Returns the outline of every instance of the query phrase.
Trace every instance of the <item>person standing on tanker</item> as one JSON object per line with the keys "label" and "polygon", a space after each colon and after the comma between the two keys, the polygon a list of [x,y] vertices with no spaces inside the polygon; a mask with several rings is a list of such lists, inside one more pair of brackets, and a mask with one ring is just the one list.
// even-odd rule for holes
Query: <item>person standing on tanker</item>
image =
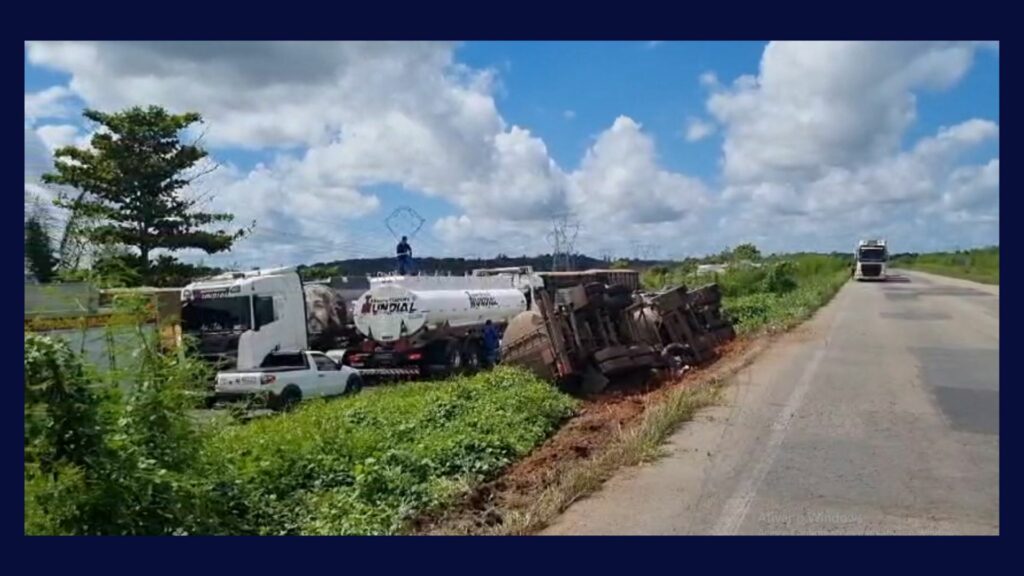
{"label": "person standing on tanker", "polygon": [[487,320],[483,329],[483,348],[485,365],[489,368],[497,364],[499,352],[500,340],[497,328],[494,325],[491,320]]}
{"label": "person standing on tanker", "polygon": [[396,249],[398,264],[399,274],[404,275],[411,270],[411,259],[412,251],[410,246],[407,241],[407,237],[403,236]]}

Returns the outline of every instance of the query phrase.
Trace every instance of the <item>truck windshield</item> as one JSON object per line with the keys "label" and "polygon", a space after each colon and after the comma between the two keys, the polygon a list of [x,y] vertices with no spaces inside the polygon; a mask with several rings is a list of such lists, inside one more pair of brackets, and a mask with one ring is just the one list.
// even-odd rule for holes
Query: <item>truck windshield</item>
{"label": "truck windshield", "polygon": [[882,262],[886,261],[886,253],[885,249],[875,248],[866,248],[859,251],[859,260],[862,262]]}
{"label": "truck windshield", "polygon": [[251,319],[250,296],[237,296],[233,297],[188,301],[183,304],[181,316],[183,331],[189,333],[238,332],[250,329],[252,325]]}

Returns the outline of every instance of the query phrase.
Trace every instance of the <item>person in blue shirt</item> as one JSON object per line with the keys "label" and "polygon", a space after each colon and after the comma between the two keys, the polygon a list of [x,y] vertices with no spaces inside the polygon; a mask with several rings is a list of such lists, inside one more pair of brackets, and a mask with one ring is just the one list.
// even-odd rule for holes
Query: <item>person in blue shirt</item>
{"label": "person in blue shirt", "polygon": [[398,264],[398,271],[401,276],[411,272],[411,263],[412,251],[410,246],[407,241],[407,237],[403,236],[396,249]]}
{"label": "person in blue shirt", "polygon": [[483,344],[484,362],[487,367],[492,367],[497,364],[499,352],[500,338],[498,331],[491,320],[487,320],[483,329]]}

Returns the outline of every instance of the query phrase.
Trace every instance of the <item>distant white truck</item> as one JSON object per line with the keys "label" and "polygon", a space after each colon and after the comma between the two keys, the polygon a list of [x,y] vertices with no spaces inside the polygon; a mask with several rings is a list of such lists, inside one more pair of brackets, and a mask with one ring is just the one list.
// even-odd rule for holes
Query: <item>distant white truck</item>
{"label": "distant white truck", "polygon": [[265,400],[267,407],[277,410],[285,410],[306,399],[334,396],[360,392],[363,384],[361,377],[356,369],[341,364],[323,353],[315,351],[299,351],[289,352],[275,351],[265,357],[259,368],[223,371],[217,374],[214,402],[246,400],[256,398]]}
{"label": "distant white truck", "polygon": [[855,255],[856,259],[853,277],[857,280],[886,280],[887,276],[888,251],[886,241],[882,239],[860,240]]}

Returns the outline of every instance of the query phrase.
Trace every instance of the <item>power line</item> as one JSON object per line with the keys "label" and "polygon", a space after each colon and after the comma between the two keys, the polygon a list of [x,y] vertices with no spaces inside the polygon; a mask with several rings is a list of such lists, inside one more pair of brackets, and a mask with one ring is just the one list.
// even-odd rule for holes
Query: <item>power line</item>
{"label": "power line", "polygon": [[648,243],[643,243],[634,241],[632,244],[634,259],[638,261],[647,261],[652,259],[656,252],[658,246]]}
{"label": "power line", "polygon": [[426,221],[420,214],[413,209],[407,206],[400,206],[393,211],[384,221],[386,227],[396,239],[402,237],[413,238],[420,230]]}

